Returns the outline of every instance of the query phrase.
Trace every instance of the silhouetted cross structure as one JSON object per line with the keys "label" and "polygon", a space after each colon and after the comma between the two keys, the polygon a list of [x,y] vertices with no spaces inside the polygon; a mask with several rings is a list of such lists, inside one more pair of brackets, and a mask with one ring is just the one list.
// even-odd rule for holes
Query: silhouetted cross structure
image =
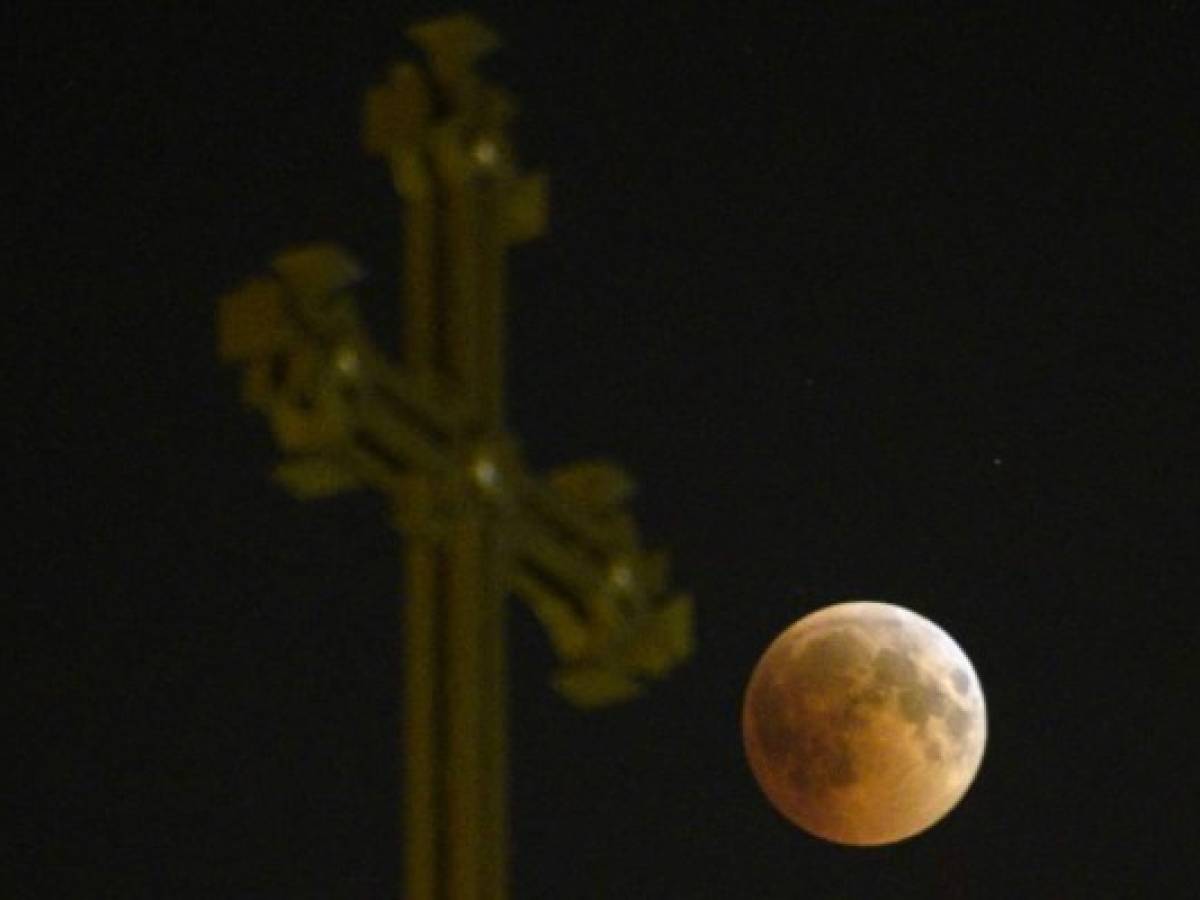
{"label": "silhouetted cross structure", "polygon": [[518,173],[506,127],[516,108],[505,92],[480,80],[473,63],[498,43],[493,33],[466,14],[410,28],[409,35],[424,51],[425,64],[403,63],[366,96],[365,149],[386,159],[405,208],[403,274],[405,325],[399,363],[377,351],[362,326],[352,294],[361,268],[334,245],[305,246],[278,255],[269,275],[251,280],[220,300],[219,341],[222,359],[244,364],[243,400],[266,414],[285,457],[274,476],[299,498],[314,498],[354,488],[374,488],[386,496],[405,540],[404,890],[408,900],[501,900],[508,896],[505,599],[510,592],[526,602],[546,629],[561,666],[553,679],[558,692],[583,707],[629,699],[692,652],[691,597],[668,591],[666,555],[641,551],[627,504],[633,485],[619,468],[604,462],[577,463],[538,479],[528,472],[504,423],[503,333],[506,248],[543,232],[546,216],[546,179]]}

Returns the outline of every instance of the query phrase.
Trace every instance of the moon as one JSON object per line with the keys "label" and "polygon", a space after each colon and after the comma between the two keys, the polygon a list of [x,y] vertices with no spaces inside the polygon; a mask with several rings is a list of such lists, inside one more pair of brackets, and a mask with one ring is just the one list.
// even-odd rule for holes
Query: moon
{"label": "moon", "polygon": [[770,803],[787,819],[812,835],[840,844],[868,846],[895,843],[922,832],[943,818],[962,799],[980,767],[988,734],[984,696],[973,666],[959,645],[933,622],[903,607],[872,601],[849,601],[822,608],[790,625],[770,644],[751,674],[742,709],[743,741],[750,769]]}

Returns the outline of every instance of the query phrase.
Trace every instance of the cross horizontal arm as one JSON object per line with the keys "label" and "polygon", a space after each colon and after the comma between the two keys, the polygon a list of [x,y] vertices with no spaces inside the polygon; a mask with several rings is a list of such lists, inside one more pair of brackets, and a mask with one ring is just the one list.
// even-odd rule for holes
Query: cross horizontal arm
{"label": "cross horizontal arm", "polygon": [[[222,299],[219,323],[222,356],[245,365],[244,400],[265,413],[287,458],[275,474],[297,496],[314,497],[358,487],[373,487],[394,499],[398,524],[405,530],[440,528],[471,506],[494,505],[513,530],[509,586],[538,616],[565,667],[553,679],[559,691],[581,706],[614,702],[639,693],[641,679],[663,673],[692,652],[691,597],[668,593],[666,555],[639,551],[633,519],[625,509],[634,487],[619,468],[605,463],[579,463],[539,480],[525,470],[510,442],[473,443],[461,439],[472,418],[449,391],[439,394],[425,380],[416,385],[375,347],[363,328],[350,291],[360,271],[345,253],[327,245],[291,250],[274,261],[274,278],[258,278]],[[434,489],[434,498],[413,496]],[[420,524],[409,516],[420,508]]]}

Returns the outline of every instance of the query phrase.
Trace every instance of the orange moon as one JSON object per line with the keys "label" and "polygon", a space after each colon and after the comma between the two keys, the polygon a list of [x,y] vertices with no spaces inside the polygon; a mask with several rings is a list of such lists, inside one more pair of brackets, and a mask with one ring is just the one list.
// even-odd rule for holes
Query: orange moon
{"label": "orange moon", "polygon": [[755,667],[747,687],[742,712],[743,741],[751,771],[771,804],[788,820],[813,835],[840,844],[867,846],[894,843],[926,830],[956,806],[972,782],[982,761],[987,736],[986,705],[974,668],[958,644],[934,623],[905,608],[873,601],[850,601],[823,608],[793,623],[772,642]]}

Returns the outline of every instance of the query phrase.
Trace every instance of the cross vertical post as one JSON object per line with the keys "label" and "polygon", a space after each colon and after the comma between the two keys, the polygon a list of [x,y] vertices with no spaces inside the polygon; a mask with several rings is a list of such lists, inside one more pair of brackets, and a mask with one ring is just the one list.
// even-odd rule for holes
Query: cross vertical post
{"label": "cross vertical post", "polygon": [[404,874],[404,896],[412,900],[506,900],[508,893],[506,597],[517,594],[542,623],[562,664],[553,686],[582,708],[626,700],[692,652],[692,599],[668,590],[666,555],[641,551],[627,506],[633,483],[609,462],[579,462],[538,478],[527,472],[503,414],[503,335],[506,248],[543,232],[546,215],[546,182],[542,176],[518,174],[506,128],[516,109],[507,94],[479,79],[473,63],[498,44],[495,35],[469,15],[429,21],[408,31],[425,53],[426,65],[402,63],[367,97],[364,142],[369,153],[385,158],[405,208],[403,248],[404,328],[399,365],[374,348],[357,314],[352,292],[362,270],[342,249],[324,244],[295,248],[274,259],[272,275],[253,279],[222,299],[218,323],[221,356],[244,365],[243,400],[266,414],[285,456],[274,477],[299,498],[315,498],[354,488],[375,488],[388,497],[404,542]]}
{"label": "cross vertical post", "polygon": [[[514,177],[502,140],[509,107],[501,93],[480,84],[472,68],[476,57],[492,48],[496,39],[473,20],[455,19],[414,28],[410,34],[427,51],[428,77],[411,65],[396,68],[388,85],[369,94],[365,140],[369,151],[388,157],[398,191],[405,202],[405,364],[409,375],[429,392],[453,392],[464,409],[447,442],[451,455],[464,458],[474,446],[496,445],[502,438],[502,329],[505,250],[515,235],[505,228]],[[503,900],[508,894],[503,856],[508,843],[505,788],[507,703],[504,646],[502,514],[479,503],[439,526],[426,499],[442,493],[441,472],[417,472],[410,476],[413,490],[406,550],[405,659],[405,867],[408,897],[435,897],[440,885],[448,897]],[[436,127],[427,119],[438,106],[445,112]],[[496,465],[482,455],[475,465]],[[416,110],[424,115],[403,123]]]}

